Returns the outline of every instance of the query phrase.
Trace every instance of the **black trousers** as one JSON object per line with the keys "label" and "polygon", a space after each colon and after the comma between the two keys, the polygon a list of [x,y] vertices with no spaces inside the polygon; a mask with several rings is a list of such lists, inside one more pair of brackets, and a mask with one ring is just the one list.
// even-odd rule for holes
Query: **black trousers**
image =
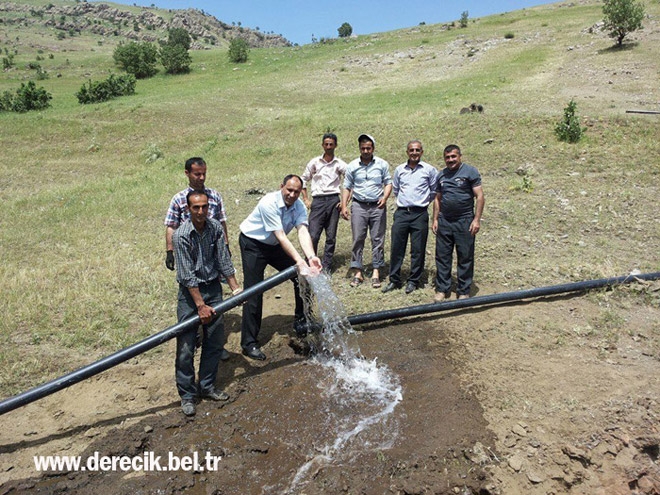
{"label": "black trousers", "polygon": [[405,257],[408,238],[410,238],[411,250],[411,268],[408,282],[418,286],[425,267],[425,254],[428,236],[428,228],[429,216],[427,208],[421,207],[417,208],[400,208],[396,210],[391,231],[391,249],[389,278],[391,283],[401,285],[401,269]]}
{"label": "black trousers", "polygon": [[[295,265],[295,261],[289,256],[279,244],[273,246],[252,239],[241,233],[239,237],[239,244],[241,252],[244,281],[243,285],[245,289],[254,285],[264,280],[265,269],[269,265],[280,271]],[[263,303],[263,294],[249,298],[243,306],[241,333],[241,345],[243,349],[248,350],[253,347],[259,347],[258,336],[261,326]],[[296,319],[304,317],[304,311],[303,302],[300,296],[297,277],[294,281],[295,309]]]}
{"label": "black trousers", "polygon": [[313,243],[314,251],[318,253],[318,245],[322,234],[325,229],[325,242],[324,253],[322,259],[322,265],[326,272],[330,270],[332,260],[335,250],[339,218],[339,210],[337,207],[340,202],[340,198],[338,194],[319,196],[314,197],[311,205],[309,217],[309,232]]}
{"label": "black trousers", "polygon": [[456,291],[457,295],[469,295],[473,279],[474,267],[475,238],[469,231],[469,227],[474,217],[469,216],[453,220],[448,220],[441,215],[438,219],[438,226],[436,238],[436,268],[437,272],[435,288],[437,292],[449,292],[451,285],[451,275],[453,252],[455,248],[457,257],[457,286]]}

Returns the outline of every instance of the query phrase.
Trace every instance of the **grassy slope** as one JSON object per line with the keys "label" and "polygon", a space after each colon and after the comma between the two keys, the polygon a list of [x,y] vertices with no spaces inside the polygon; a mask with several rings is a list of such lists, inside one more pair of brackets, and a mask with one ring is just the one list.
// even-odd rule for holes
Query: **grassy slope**
{"label": "grassy slope", "polygon": [[[340,135],[339,155],[348,160],[357,156],[356,135],[366,131],[377,137],[377,154],[395,165],[405,160],[405,142],[414,137],[424,141],[427,161],[439,165],[443,146],[453,141],[463,146],[465,159],[481,168],[487,197],[485,221],[478,243],[477,281],[481,294],[626,273],[635,267],[647,272],[658,270],[658,223],[652,208],[658,195],[658,118],[624,114],[626,108],[658,109],[657,64],[651,40],[622,51],[610,51],[611,41],[602,35],[582,32],[602,18],[599,2],[588,1],[572,7],[556,4],[476,20],[463,30],[424,26],[329,44],[252,51],[249,64],[232,66],[222,50],[193,53],[193,73],[178,77],[159,76],[138,83],[136,95],[97,105],[80,106],[73,95],[88,78],[101,79],[114,70],[111,58],[114,40],[81,39],[56,40],[55,33],[15,32],[16,26],[0,26],[0,48],[17,49],[17,69],[0,75],[0,90],[13,89],[32,75],[24,66],[42,51],[42,65],[52,77],[39,83],[54,95],[51,110],[20,115],[0,114],[0,197],[4,209],[0,232],[3,263],[0,269],[4,315],[0,330],[4,345],[0,353],[0,393],[8,395],[58,375],[170,325],[174,317],[175,284],[172,273],[163,268],[163,217],[170,197],[185,185],[181,164],[188,156],[203,155],[210,166],[209,184],[220,189],[227,203],[233,250],[238,262],[237,229],[259,198],[243,194],[250,188],[273,190],[287,172],[301,172],[308,158],[320,152],[320,135],[329,128]],[[338,257],[345,263],[333,281],[350,314],[410,304],[411,298],[385,298],[365,288],[364,297],[350,297],[343,275],[350,254],[349,227],[341,224]],[[585,139],[575,146],[557,142],[552,129],[572,96],[588,127]],[[475,101],[487,107],[483,115],[459,115],[457,110]],[[523,181],[519,173],[527,173],[535,189],[528,194],[515,190]],[[147,164],[145,153],[154,146],[164,154],[160,160]],[[432,288],[414,295],[414,303],[428,302]],[[660,11],[656,4],[647,6],[653,23]]]}

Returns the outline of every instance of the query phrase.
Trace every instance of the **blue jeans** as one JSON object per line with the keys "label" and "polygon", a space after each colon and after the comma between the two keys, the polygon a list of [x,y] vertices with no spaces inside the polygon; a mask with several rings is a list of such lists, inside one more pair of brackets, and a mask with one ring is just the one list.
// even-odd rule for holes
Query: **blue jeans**
{"label": "blue jeans", "polygon": [[[195,380],[194,357],[197,339],[197,327],[177,336],[175,371],[177,389],[182,400],[190,400],[213,389],[217,375],[220,358],[225,340],[223,315],[217,315],[215,319],[207,325],[203,325],[203,338],[199,369],[199,391]],[[197,308],[187,288],[179,286],[177,310],[177,316],[179,322],[197,315]],[[221,284],[217,280],[208,284],[200,284],[199,289],[206,304],[210,306],[214,306],[222,301],[222,291]]]}

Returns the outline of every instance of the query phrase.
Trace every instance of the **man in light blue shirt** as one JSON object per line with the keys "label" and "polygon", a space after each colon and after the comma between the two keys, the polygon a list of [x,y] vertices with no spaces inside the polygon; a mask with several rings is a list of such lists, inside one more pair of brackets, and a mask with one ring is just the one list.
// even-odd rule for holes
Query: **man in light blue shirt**
{"label": "man in light blue shirt", "polygon": [[373,272],[372,277],[372,287],[377,288],[381,286],[379,269],[385,265],[384,254],[384,246],[386,226],[386,203],[392,189],[391,178],[388,162],[374,155],[375,141],[373,137],[364,133],[358,137],[360,152],[360,157],[349,163],[346,169],[342,194],[341,215],[344,219],[349,219],[348,201],[352,198],[350,214],[353,242],[350,268],[354,269],[351,287],[358,287],[363,281],[363,253],[367,232],[370,231],[371,236]]}
{"label": "man in light blue shirt", "polygon": [[[315,254],[311,237],[308,230],[306,206],[299,198],[303,185],[302,179],[296,175],[286,175],[279,190],[265,195],[252,212],[240,225],[239,245],[241,250],[244,281],[244,288],[250,287],[264,280],[265,268],[269,265],[280,271],[296,264],[300,270],[310,267],[318,271],[322,270],[321,261]],[[243,307],[241,335],[241,345],[245,356],[262,361],[267,358],[258,345],[258,335],[261,327],[263,296],[260,294],[249,299]],[[298,281],[294,278],[295,308],[294,328],[299,336],[305,336],[306,330],[303,303],[299,294]],[[308,262],[300,255],[287,236],[295,227],[298,231],[299,243]]]}
{"label": "man in light blue shirt", "polygon": [[393,177],[393,192],[396,197],[397,209],[394,214],[394,219],[391,232],[391,252],[389,282],[382,292],[388,292],[402,287],[401,270],[405,256],[407,243],[410,237],[411,255],[410,272],[407,282],[405,292],[408,294],[418,289],[425,264],[425,256],[429,223],[428,205],[433,201],[435,195],[437,176],[437,170],[431,165],[421,160],[423,153],[422,143],[418,140],[412,140],[407,145],[408,160],[395,169]]}

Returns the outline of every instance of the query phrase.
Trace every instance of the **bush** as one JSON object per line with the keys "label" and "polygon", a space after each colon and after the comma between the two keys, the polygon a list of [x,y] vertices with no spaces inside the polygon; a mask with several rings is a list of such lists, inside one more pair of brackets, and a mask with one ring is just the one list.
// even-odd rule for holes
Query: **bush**
{"label": "bush", "polygon": [[626,35],[642,27],[642,21],[645,15],[644,4],[635,0],[605,0],[603,5],[604,23],[604,29],[609,32],[609,36],[616,39],[617,45],[621,45]]}
{"label": "bush", "polygon": [[348,22],[344,22],[338,29],[338,34],[340,38],[346,38],[351,36],[353,31],[352,27]]}
{"label": "bush", "polygon": [[22,113],[32,110],[41,110],[50,107],[50,102],[52,95],[46,91],[43,87],[37,88],[33,81],[29,81],[27,84],[23,83],[14,95],[9,91],[5,91],[0,98],[0,111],[10,111]]}
{"label": "bush", "polygon": [[240,38],[233,38],[230,43],[228,53],[229,60],[234,63],[243,63],[248,60],[249,48],[247,43],[244,39]]}
{"label": "bush", "polygon": [[459,24],[461,28],[466,28],[468,25],[469,12],[467,11],[463,11],[460,19]]}
{"label": "bush", "polygon": [[513,39],[515,37],[514,33],[510,32],[507,32],[504,36],[505,39]]}
{"label": "bush", "polygon": [[134,94],[135,90],[136,78],[131,74],[116,76],[113,74],[103,81],[88,81],[87,85],[83,84],[80,90],[75,94],[80,104],[87,104],[103,102],[121,96]]}
{"label": "bush", "polygon": [[118,67],[139,79],[151,77],[157,73],[156,65],[158,52],[156,47],[152,44],[147,42],[131,42],[126,44],[120,43],[116,48],[113,54],[113,58]]}
{"label": "bush", "polygon": [[173,28],[168,30],[168,38],[167,45],[178,45],[183,46],[185,50],[189,50],[191,45],[191,37],[187,30],[183,28]]}
{"label": "bush", "polygon": [[188,32],[182,28],[173,28],[168,31],[168,40],[161,43],[159,54],[160,61],[164,67],[167,74],[180,74],[190,72],[190,66],[192,62],[192,58],[188,52],[191,44],[191,38]]}
{"label": "bush", "polygon": [[6,57],[3,57],[3,70],[7,70],[12,68],[13,66],[14,68],[14,55],[8,52],[9,51],[5,48]]}
{"label": "bush", "polygon": [[572,99],[564,110],[564,118],[555,126],[555,133],[560,141],[563,141],[571,143],[577,143],[581,138],[584,130],[580,125],[579,118],[576,114],[576,109],[577,105]]}
{"label": "bush", "polygon": [[167,74],[178,74],[190,72],[190,66],[192,60],[190,55],[183,45],[163,45],[160,49],[160,56],[161,62],[164,67]]}

